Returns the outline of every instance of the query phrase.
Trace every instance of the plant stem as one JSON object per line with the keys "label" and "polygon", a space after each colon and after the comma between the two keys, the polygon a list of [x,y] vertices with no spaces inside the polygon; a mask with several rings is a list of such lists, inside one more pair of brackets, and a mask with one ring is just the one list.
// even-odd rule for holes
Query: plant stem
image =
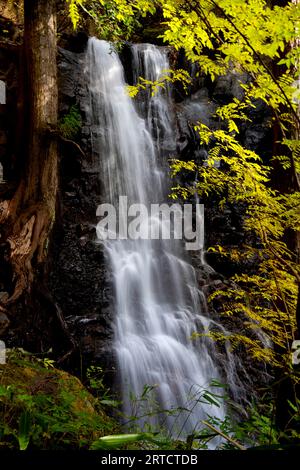
{"label": "plant stem", "polygon": [[210,429],[221,436],[233,445],[240,450],[247,450],[247,448],[238,442],[222,432],[222,431],[217,428],[208,422],[204,420],[201,421],[201,422]]}

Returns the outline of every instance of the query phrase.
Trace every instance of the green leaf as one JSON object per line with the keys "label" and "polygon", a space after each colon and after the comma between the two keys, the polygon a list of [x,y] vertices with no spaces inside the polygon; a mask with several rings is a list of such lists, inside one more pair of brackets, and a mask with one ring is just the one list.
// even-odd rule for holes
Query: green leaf
{"label": "green leaf", "polygon": [[214,405],[218,407],[220,407],[220,403],[214,398],[215,396],[215,395],[207,391],[203,394],[202,398],[207,402],[212,405]]}
{"label": "green leaf", "polygon": [[102,399],[104,400],[100,400],[100,402],[103,406],[104,405],[112,407],[119,407],[121,403],[121,402],[115,400],[107,399]]}
{"label": "green leaf", "polygon": [[23,411],[20,418],[18,439],[19,445],[20,450],[26,450],[29,444],[30,440],[31,417],[31,414],[27,411]]}
{"label": "green leaf", "polygon": [[92,450],[117,449],[122,446],[136,442],[141,441],[153,441],[153,435],[148,433],[140,433],[138,434],[131,434],[111,435],[105,436],[99,439],[92,444],[90,448]]}

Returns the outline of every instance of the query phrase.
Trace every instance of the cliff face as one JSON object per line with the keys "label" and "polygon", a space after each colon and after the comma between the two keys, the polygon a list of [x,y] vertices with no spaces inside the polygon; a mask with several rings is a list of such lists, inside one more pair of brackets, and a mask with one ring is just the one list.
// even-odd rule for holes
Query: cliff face
{"label": "cliff face", "polygon": [[97,206],[101,203],[101,187],[99,175],[99,164],[91,158],[90,143],[89,138],[91,129],[87,120],[88,92],[84,69],[84,53],[76,53],[60,49],[58,58],[60,99],[60,114],[67,113],[72,106],[76,106],[80,113],[82,121],[81,131],[77,137],[81,150],[66,140],[61,142],[61,189],[59,201],[59,214],[54,235],[52,268],[50,278],[50,288],[67,322],[69,330],[74,337],[86,362],[97,361],[106,369],[110,369],[113,363],[111,342],[112,336],[112,324],[113,298],[111,277],[107,267],[102,246],[96,243],[95,227]]}
{"label": "cliff face", "polygon": [[[101,203],[101,179],[99,175],[99,161],[103,156],[92,157],[90,138],[91,128],[87,115],[88,97],[84,53],[87,37],[83,34],[63,40],[69,50],[59,49],[58,58],[60,115],[62,119],[70,114],[70,110],[76,109],[76,116],[80,119],[79,128],[73,137],[60,136],[60,188],[56,223],[49,255],[49,276],[45,283],[51,295],[50,307],[45,304],[45,295],[37,300],[35,305],[28,307],[31,315],[19,310],[9,330],[4,312],[1,322],[0,334],[4,334],[9,344],[21,346],[25,348],[46,350],[53,346],[57,357],[76,350],[72,366],[78,369],[81,362],[101,364],[104,369],[113,372],[114,360],[112,347],[114,299],[112,278],[102,246],[95,242],[96,207]],[[201,147],[193,126],[198,120],[217,129],[221,124],[213,117],[216,107],[241,93],[235,75],[220,77],[213,83],[200,74],[191,87],[187,96],[180,88],[173,91],[173,107],[176,118],[176,155],[180,158],[204,163],[208,149]],[[0,79],[6,80],[7,100],[5,105],[0,105],[0,161],[4,169],[5,184],[0,182],[0,192],[12,191],[16,174],[15,161],[15,152],[18,94],[18,54],[15,48],[0,47]],[[205,204],[206,212],[206,246],[220,243],[230,247],[241,243],[245,236],[242,228],[243,208],[238,206],[228,207],[221,213],[215,200],[206,200]],[[252,122],[244,124],[241,134],[242,143],[266,157],[269,146],[268,111],[263,104],[258,103],[251,116]],[[216,272],[212,273],[201,266],[196,255],[194,261],[198,271],[199,283],[207,294],[225,283],[227,277],[240,268],[224,262],[215,255],[207,255],[207,259]],[[9,292],[9,273],[3,268],[0,275],[0,299]],[[129,83],[132,76],[130,52],[126,47],[121,54]],[[190,67],[181,55],[172,54],[172,62],[179,67]],[[189,183],[183,175],[181,183]],[[217,316],[218,304],[214,309]]]}
{"label": "cliff face", "polygon": [[[88,92],[85,77],[84,53],[60,49],[58,63],[60,78],[60,99],[61,113],[67,113],[75,105],[81,114],[82,125],[76,140],[81,150],[69,142],[63,141],[61,147],[61,184],[59,216],[57,221],[53,246],[53,254],[49,286],[55,300],[59,306],[85,361],[95,361],[102,364],[107,370],[113,370],[114,359],[112,353],[113,322],[114,300],[112,280],[102,247],[95,242],[96,209],[101,200],[101,179],[99,173],[99,160],[105,156],[100,155],[91,157],[90,138],[91,129],[87,114],[88,103]],[[180,159],[193,159],[200,163],[204,163],[208,150],[202,147],[192,126],[199,120],[216,128],[221,125],[213,116],[217,106],[242,93],[237,81],[236,75],[218,78],[213,84],[205,77],[198,78],[187,96],[178,89],[173,92],[173,104],[176,117],[176,153]],[[206,212],[206,246],[221,243],[226,246],[236,246],[245,236],[242,228],[243,206],[228,207],[221,213],[215,200],[206,200],[205,204]],[[251,116],[252,122],[244,125],[241,135],[242,142],[250,148],[260,151],[268,148],[269,130],[268,126],[269,112],[263,105],[259,104]],[[226,282],[226,277],[237,271],[238,267],[221,261],[216,255],[207,255],[208,261],[217,272],[213,273],[201,267],[196,255],[194,261],[199,273],[199,283],[207,294]],[[121,54],[129,83],[132,75],[130,53],[126,47]],[[185,59],[178,55],[175,60],[181,68]],[[183,184],[190,182],[182,180]]]}

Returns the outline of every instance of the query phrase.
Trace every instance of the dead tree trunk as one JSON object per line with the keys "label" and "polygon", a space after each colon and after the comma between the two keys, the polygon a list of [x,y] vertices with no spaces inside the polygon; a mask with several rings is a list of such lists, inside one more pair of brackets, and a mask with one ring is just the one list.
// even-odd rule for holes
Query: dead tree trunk
{"label": "dead tree trunk", "polygon": [[22,177],[14,197],[9,201],[2,202],[0,209],[0,221],[3,225],[3,233],[1,239],[1,243],[5,242],[7,246],[7,262],[11,265],[12,279],[12,292],[6,303],[7,308],[18,299],[24,293],[30,293],[33,281],[37,273],[41,273],[46,259],[49,236],[54,222],[58,181],[57,170],[57,144],[50,131],[57,126],[57,107],[58,95],[57,91],[56,40],[56,0],[24,0],[24,18],[25,22],[24,37],[25,77],[24,130],[25,140],[22,144],[23,152]]}

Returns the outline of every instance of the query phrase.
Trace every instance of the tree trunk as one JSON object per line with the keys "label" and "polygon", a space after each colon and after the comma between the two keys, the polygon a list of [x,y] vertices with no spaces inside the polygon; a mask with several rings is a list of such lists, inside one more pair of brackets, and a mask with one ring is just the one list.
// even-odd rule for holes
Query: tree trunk
{"label": "tree trunk", "polygon": [[6,242],[6,262],[10,264],[12,275],[12,288],[6,306],[14,302],[24,293],[29,293],[36,274],[42,272],[45,264],[49,237],[55,217],[55,211],[58,181],[57,170],[57,144],[51,133],[51,129],[55,128],[57,123],[57,109],[58,105],[56,51],[57,53],[56,34],[56,0],[24,0],[24,19],[25,23],[24,38],[25,75],[24,92],[26,99],[24,106],[24,121],[25,137],[22,167],[22,176],[17,190],[12,200],[3,202],[0,208],[0,220],[3,224],[3,235],[0,243]]}

